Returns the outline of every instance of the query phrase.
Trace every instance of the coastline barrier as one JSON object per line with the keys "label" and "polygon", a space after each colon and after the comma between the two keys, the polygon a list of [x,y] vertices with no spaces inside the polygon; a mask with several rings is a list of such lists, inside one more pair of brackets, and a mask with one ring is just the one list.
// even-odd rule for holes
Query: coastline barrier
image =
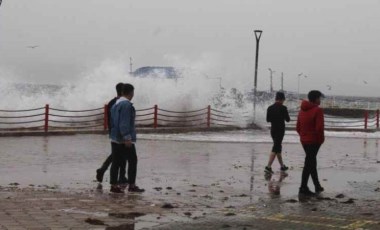
{"label": "coastline barrier", "polygon": [[[48,104],[43,107],[23,110],[0,110],[0,131],[41,131],[46,132],[60,130],[84,130],[82,129],[108,130],[108,110],[107,106],[92,109],[80,110],[68,110],[51,107]],[[237,127],[232,113],[226,112],[211,108],[210,105],[204,108],[188,111],[174,111],[158,107],[158,105],[154,105],[153,107],[140,109],[136,109],[136,127],[148,127],[156,129],[161,127],[174,128],[185,128],[190,127],[194,128],[229,127]]]}
{"label": "coastline barrier", "polygon": [[[347,118],[329,115],[325,114],[324,116],[325,128],[328,129],[340,129],[355,130],[355,129],[368,131],[369,130],[375,130],[379,129],[379,124],[380,114],[379,110],[372,111],[364,110],[362,118]],[[294,111],[290,111],[289,113],[291,120],[289,126],[295,128],[298,114]]]}

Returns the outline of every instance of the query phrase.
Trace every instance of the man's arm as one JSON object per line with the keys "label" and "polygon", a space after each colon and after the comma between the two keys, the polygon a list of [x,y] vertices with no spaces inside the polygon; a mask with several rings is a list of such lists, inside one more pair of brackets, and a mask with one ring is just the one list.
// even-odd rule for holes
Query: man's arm
{"label": "man's arm", "polygon": [[301,126],[300,121],[300,114],[298,114],[297,121],[296,129],[298,134],[300,135],[301,129],[300,124]]}
{"label": "man's arm", "polygon": [[286,122],[290,122],[290,117],[286,106],[284,107],[285,109],[285,120]]}
{"label": "man's arm", "polygon": [[316,118],[316,130],[318,141],[318,143],[322,144],[323,143],[325,139],[324,134],[324,118],[323,109],[319,108],[317,111]]}
{"label": "man's arm", "polygon": [[271,122],[271,116],[270,111],[270,107],[268,107],[267,112],[266,120],[267,122]]}
{"label": "man's arm", "polygon": [[123,103],[120,110],[120,120],[119,124],[120,132],[123,137],[124,141],[129,141],[132,139],[131,132],[131,125],[130,127],[132,115],[131,112],[132,112],[131,105],[127,103]]}

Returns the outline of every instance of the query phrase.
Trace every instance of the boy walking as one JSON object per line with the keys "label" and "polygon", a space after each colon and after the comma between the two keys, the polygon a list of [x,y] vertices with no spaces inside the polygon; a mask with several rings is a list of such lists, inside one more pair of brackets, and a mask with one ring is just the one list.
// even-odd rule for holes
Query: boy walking
{"label": "boy walking", "polygon": [[145,190],[140,188],[135,184],[137,171],[137,158],[135,145],[137,138],[136,139],[135,120],[136,114],[135,109],[131,101],[134,96],[134,87],[130,84],[123,84],[122,95],[111,109],[111,134],[112,156],[112,162],[110,178],[111,189],[110,191],[114,193],[124,193],[123,189],[118,186],[118,178],[120,170],[123,166],[123,162],[127,159],[128,165],[128,181],[129,185],[128,192],[144,192]]}
{"label": "boy walking", "polygon": [[271,167],[276,157],[278,160],[281,167],[281,171],[285,171],[289,168],[283,163],[282,154],[282,143],[285,133],[285,121],[289,123],[290,119],[289,114],[286,106],[283,105],[285,100],[285,96],[283,92],[277,92],[276,95],[274,104],[268,107],[267,112],[267,116],[266,120],[271,123],[271,136],[273,140],[273,145],[271,153],[269,159],[268,164],[265,168],[265,172],[271,174],[273,173],[272,167]]}
{"label": "boy walking", "polygon": [[301,186],[299,190],[299,194],[309,196],[316,195],[308,189],[308,185],[309,175],[312,179],[315,187],[315,192],[319,193],[324,191],[324,189],[321,185],[318,178],[317,165],[317,155],[319,150],[325,139],[324,134],[324,115],[323,110],[319,106],[321,102],[321,98],[324,95],[319,91],[313,90],[308,93],[308,97],[309,101],[304,100],[301,105],[301,109],[298,116],[297,125],[297,131],[300,137],[301,142],[304,150],[306,154],[302,176],[302,181]]}

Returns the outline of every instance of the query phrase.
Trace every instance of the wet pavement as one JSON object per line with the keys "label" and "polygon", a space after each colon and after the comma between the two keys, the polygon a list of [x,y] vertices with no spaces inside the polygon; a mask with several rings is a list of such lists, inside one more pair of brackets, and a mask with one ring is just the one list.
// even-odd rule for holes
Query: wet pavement
{"label": "wet pavement", "polygon": [[108,173],[101,187],[94,181],[95,171],[110,152],[110,143],[105,135],[88,135],[37,137],[5,137],[0,139],[0,229],[142,229],[146,228],[163,229],[380,229],[380,173],[379,138],[374,134],[360,134],[350,133],[340,134],[330,133],[318,156],[319,177],[326,191],[322,196],[306,200],[298,197],[298,191],[303,163],[304,153],[294,132],[289,132],[284,144],[284,159],[290,169],[286,175],[280,173],[278,163],[274,163],[275,174],[268,178],[263,172],[271,145],[268,133],[259,131],[238,131],[222,133],[162,134],[143,134],[137,146],[139,159],[137,184],[147,190],[142,194],[109,195]]}

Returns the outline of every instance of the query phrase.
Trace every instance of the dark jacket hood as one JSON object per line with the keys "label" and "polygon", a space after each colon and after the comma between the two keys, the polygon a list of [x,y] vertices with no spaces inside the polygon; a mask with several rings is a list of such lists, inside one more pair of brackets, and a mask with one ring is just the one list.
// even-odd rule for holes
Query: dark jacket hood
{"label": "dark jacket hood", "polygon": [[318,105],[308,101],[304,100],[303,99],[301,106],[301,110],[306,111],[308,111],[318,106]]}

